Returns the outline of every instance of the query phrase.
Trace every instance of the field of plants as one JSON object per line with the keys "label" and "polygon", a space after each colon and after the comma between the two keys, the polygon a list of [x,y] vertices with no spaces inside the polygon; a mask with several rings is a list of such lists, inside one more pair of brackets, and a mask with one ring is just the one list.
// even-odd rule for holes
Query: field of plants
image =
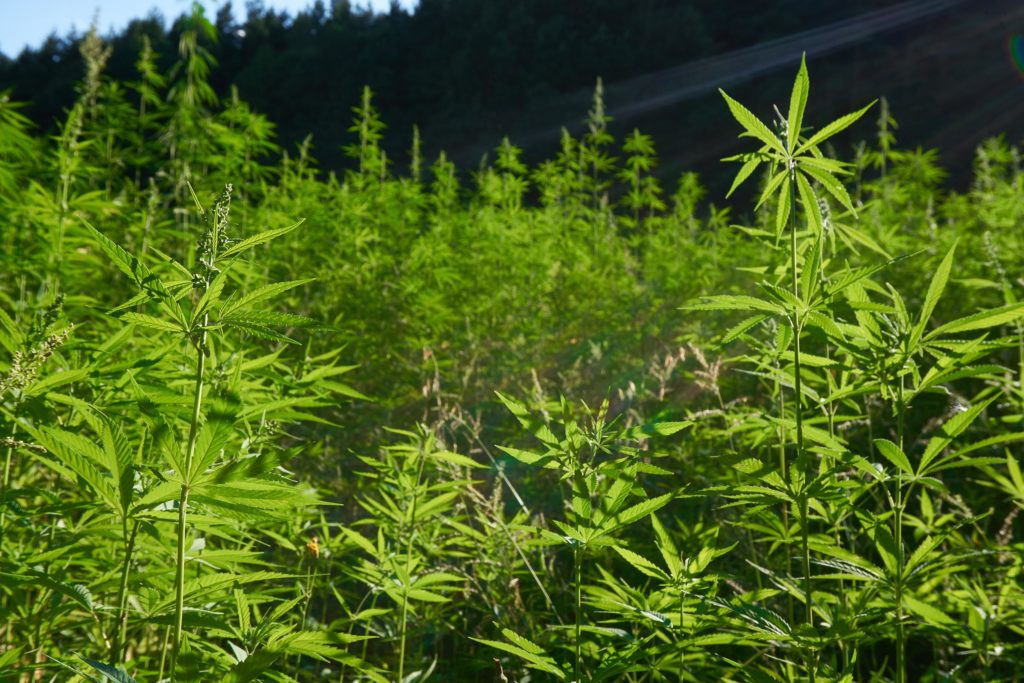
{"label": "field of plants", "polygon": [[998,137],[979,147],[970,189],[950,191],[934,151],[899,147],[895,119],[883,99],[832,122],[818,119],[806,63],[774,110],[752,112],[724,92],[720,116],[736,129],[733,194],[709,197],[693,173],[667,184],[658,174],[655,144],[639,130],[616,140],[598,86],[583,135],[563,134],[560,151],[535,166],[506,138],[476,170],[459,170],[444,156],[424,160],[418,133],[410,130],[408,163],[395,164],[379,144],[385,124],[368,88],[350,123],[347,172],[321,172],[312,140],[295,149],[278,148],[273,124],[233,93],[219,98],[211,86],[210,24],[197,12],[182,33],[176,66],[165,73],[147,45],[137,56],[137,77],[124,83],[103,75],[110,51],[93,32],[84,40],[78,98],[51,136],[34,128],[9,96],[0,100],[0,681],[380,681],[751,681],[1024,681],[1024,177],[1019,150]]}

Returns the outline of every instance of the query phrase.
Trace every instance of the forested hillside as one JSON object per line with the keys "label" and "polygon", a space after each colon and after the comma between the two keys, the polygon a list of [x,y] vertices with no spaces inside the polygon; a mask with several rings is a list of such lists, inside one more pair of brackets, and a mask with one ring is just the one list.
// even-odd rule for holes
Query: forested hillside
{"label": "forested hillside", "polygon": [[[752,2],[641,0],[589,0],[585,2],[549,2],[541,0],[425,0],[411,14],[398,8],[379,16],[344,2],[317,2],[296,17],[251,3],[241,24],[227,6],[211,19],[214,40],[202,43],[215,67],[209,80],[217,95],[228,98],[232,85],[249,104],[276,124],[279,142],[289,151],[310,134],[324,168],[339,170],[348,166],[343,151],[348,117],[364,86],[372,87],[390,125],[381,143],[391,158],[407,162],[413,125],[419,126],[429,155],[444,150],[463,166],[474,167],[497,139],[508,134],[533,163],[556,151],[562,125],[577,133],[597,77],[604,80],[612,130],[622,136],[638,125],[659,139],[667,165],[658,171],[663,181],[684,170],[700,170],[721,192],[728,186],[717,162],[729,133],[714,116],[716,88],[726,82],[742,87],[744,96],[770,104],[772,93],[787,86],[784,67],[806,51],[818,64],[822,115],[837,116],[856,102],[886,96],[903,120],[901,137],[908,146],[939,147],[959,187],[966,186],[974,146],[994,134],[1024,135],[1024,106],[1014,96],[1021,80],[1006,48],[1015,32],[1024,34],[1024,8],[1015,0],[891,0]],[[31,102],[25,113],[43,130],[51,130],[74,99],[74,85],[82,71],[78,37],[53,37],[38,48],[0,61],[0,89],[11,88],[15,99]],[[125,82],[135,78],[134,60],[147,37],[160,70],[168,70],[176,60],[184,18],[141,18],[108,40],[113,50],[106,73]],[[934,116],[936,109],[958,112],[954,117]]]}

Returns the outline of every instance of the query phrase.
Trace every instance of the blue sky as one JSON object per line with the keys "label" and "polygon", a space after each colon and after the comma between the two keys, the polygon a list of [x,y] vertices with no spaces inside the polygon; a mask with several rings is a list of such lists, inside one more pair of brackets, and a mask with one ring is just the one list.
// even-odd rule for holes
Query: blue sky
{"label": "blue sky", "polygon": [[[158,9],[168,21],[191,8],[191,0],[0,0],[0,52],[10,57],[17,56],[25,46],[38,46],[53,31],[63,36],[74,27],[80,34],[88,28],[94,17],[98,15],[98,26],[102,34],[124,27],[131,19],[146,16],[151,8]],[[292,14],[313,4],[313,0],[263,0],[264,7],[287,11]],[[352,6],[369,6],[376,10],[387,10],[390,0],[353,0]],[[213,17],[216,9],[226,4],[224,0],[203,0],[209,16]],[[232,5],[237,17],[244,16],[245,0],[233,0]],[[411,0],[401,0],[400,5],[408,8],[416,4]],[[324,0],[325,7],[330,5],[329,0]]]}

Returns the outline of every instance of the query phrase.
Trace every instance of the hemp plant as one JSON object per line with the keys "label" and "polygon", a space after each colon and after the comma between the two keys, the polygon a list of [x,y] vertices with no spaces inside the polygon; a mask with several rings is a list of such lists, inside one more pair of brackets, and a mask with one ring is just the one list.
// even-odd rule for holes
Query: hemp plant
{"label": "hemp plant", "polygon": [[[195,248],[195,266],[191,269],[167,256],[167,261],[179,279],[165,283],[144,264],[90,225],[85,225],[106,255],[140,290],[137,295],[113,311],[125,322],[176,336],[190,346],[194,363],[191,398],[192,405],[185,444],[169,446],[168,459],[172,472],[166,483],[177,488],[176,546],[172,634],[169,643],[171,680],[179,675],[178,661],[187,641],[183,625],[187,592],[186,574],[188,527],[188,512],[193,499],[219,506],[237,506],[249,512],[269,512],[275,509],[290,509],[316,502],[307,493],[286,484],[262,479],[268,464],[257,459],[224,461],[221,457],[232,431],[230,424],[206,419],[204,402],[208,395],[208,363],[216,357],[216,346],[225,331],[234,330],[279,342],[294,341],[274,328],[308,326],[309,318],[261,309],[260,304],[310,281],[296,280],[263,285],[248,292],[225,293],[232,278],[237,277],[239,257],[252,249],[299,227],[301,221],[287,227],[269,230],[239,241],[230,238],[230,207],[232,187],[228,184],[210,213],[205,210],[193,192],[193,198],[206,226]],[[157,317],[134,309],[154,304],[163,316]]]}
{"label": "hemp plant", "polygon": [[893,604],[895,616],[896,682],[907,681],[906,622],[912,615],[928,623],[935,621],[936,610],[912,595],[911,587],[921,584],[927,574],[922,568],[942,539],[927,535],[911,553],[904,532],[908,502],[915,487],[949,495],[944,483],[935,476],[949,470],[1003,463],[1003,459],[974,455],[975,451],[992,444],[985,441],[947,452],[953,442],[1001,396],[989,386],[968,403],[957,398],[918,458],[914,458],[913,443],[907,436],[907,423],[912,401],[930,393],[947,393],[946,383],[975,377],[993,382],[1006,369],[996,364],[977,362],[1002,345],[1013,345],[1013,341],[992,342],[983,337],[966,339],[964,335],[1018,322],[1024,314],[1024,304],[1014,303],[980,311],[927,329],[954,270],[956,247],[955,241],[934,271],[917,317],[912,315],[903,297],[893,288],[874,288],[884,299],[876,302],[868,288],[856,283],[845,290],[858,325],[838,324],[827,336],[859,369],[859,386],[837,394],[871,391],[889,404],[895,423],[895,442],[884,438],[873,438],[874,449],[893,467],[891,475],[882,467],[864,471],[884,485],[892,482],[892,490],[884,489],[891,512],[891,532],[874,523],[866,531],[885,567],[869,569]]}
{"label": "hemp plant", "polygon": [[[745,129],[740,137],[751,137],[762,144],[757,150],[728,158],[742,163],[728,193],[728,197],[763,165],[767,166],[768,180],[758,199],[757,209],[770,200],[776,201],[775,242],[780,242],[785,231],[789,233],[789,289],[767,282],[760,283],[768,298],[729,296],[704,297],[693,309],[750,311],[756,314],[740,325],[744,331],[773,316],[789,328],[792,373],[788,377],[794,396],[795,467],[791,468],[783,459],[780,473],[790,491],[788,497],[795,505],[800,532],[803,576],[804,624],[814,629],[814,605],[809,544],[809,510],[814,474],[810,453],[805,443],[803,374],[801,340],[807,325],[828,324],[822,311],[827,298],[838,293],[821,287],[819,272],[821,266],[819,242],[823,231],[821,206],[811,182],[815,182],[852,214],[856,214],[851,198],[837,176],[849,173],[847,164],[825,156],[819,146],[860,119],[873,104],[839,118],[808,136],[803,135],[803,125],[810,84],[805,59],[802,59],[791,93],[787,117],[779,116],[778,130],[773,130],[740,103],[721,91],[733,117]],[[802,262],[799,241],[801,217],[814,243]],[[808,652],[808,670],[813,682],[815,668],[812,656]]]}
{"label": "hemp plant", "polygon": [[[589,623],[584,610],[584,568],[600,549],[616,548],[621,554],[624,542],[615,540],[625,528],[652,515],[677,496],[675,490],[649,498],[642,484],[642,475],[669,475],[669,471],[650,462],[651,453],[641,447],[652,437],[672,435],[693,425],[688,421],[658,422],[627,427],[618,418],[610,417],[607,400],[595,411],[583,405],[581,415],[576,415],[573,406],[566,400],[543,406],[540,416],[512,398],[497,394],[500,399],[524,429],[530,432],[544,447],[539,452],[515,447],[501,447],[502,451],[523,464],[554,471],[567,496],[564,520],[551,520],[555,529],[541,530],[546,542],[555,546],[568,546],[572,551],[572,573],[569,582],[573,590],[574,623],[570,626],[572,666],[562,666],[539,645],[507,628],[503,628],[504,641],[475,638],[478,642],[517,656],[529,667],[551,674],[561,680],[581,681],[614,679],[630,669],[632,663],[620,661],[617,656],[606,656],[598,643],[585,641],[584,635],[604,635],[610,631]],[[585,659],[596,659],[593,669],[586,667]]]}

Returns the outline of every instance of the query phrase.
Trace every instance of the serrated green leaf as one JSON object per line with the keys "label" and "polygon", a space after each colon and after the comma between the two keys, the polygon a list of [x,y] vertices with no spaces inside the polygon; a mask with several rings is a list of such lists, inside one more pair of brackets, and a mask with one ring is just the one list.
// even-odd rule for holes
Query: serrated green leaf
{"label": "serrated green leaf", "polygon": [[90,371],[84,368],[61,371],[50,373],[34,382],[23,390],[24,396],[39,396],[47,394],[56,388],[83,380],[89,377]]}
{"label": "serrated green leaf", "polygon": [[538,464],[543,467],[550,469],[558,469],[558,464],[552,455],[543,455],[522,449],[512,447],[498,446],[499,449],[519,461],[529,465],[533,465]]}
{"label": "serrated green leaf", "polygon": [[136,683],[135,679],[119,668],[102,663],[83,656],[79,654],[79,658],[99,673],[105,679],[117,683]]}
{"label": "serrated green leaf", "polygon": [[925,340],[929,341],[944,335],[980,330],[1007,324],[1018,320],[1024,316],[1024,303],[1017,303],[993,309],[984,310],[940,326],[925,336]]}
{"label": "serrated green leaf", "polygon": [[519,635],[508,629],[502,629],[502,634],[512,642],[496,641],[471,637],[475,641],[496,649],[515,655],[526,661],[528,666],[552,674],[560,680],[565,680],[566,675],[556,664],[554,660],[540,647],[531,641]]}
{"label": "serrated green leaf", "polygon": [[797,172],[796,178],[799,197],[804,207],[804,211],[813,234],[816,238],[820,239],[823,232],[823,220],[820,206],[814,192],[804,174]]}
{"label": "serrated green leaf", "polygon": [[643,501],[612,515],[601,524],[603,532],[607,533],[613,530],[627,526],[647,516],[661,508],[671,500],[675,494],[669,493]]}
{"label": "serrated green leaf", "polygon": [[788,149],[792,151],[796,149],[802,124],[810,87],[808,73],[806,65],[806,55],[802,55],[799,69],[792,89],[788,114],[787,129],[787,135]]}
{"label": "serrated green leaf", "polygon": [[814,179],[848,211],[852,214],[857,215],[851,198],[844,185],[828,171],[806,164],[800,163],[800,172],[807,174]]}
{"label": "serrated green leaf", "polygon": [[754,327],[768,318],[768,316],[762,315],[754,315],[742,321],[728,330],[722,338],[721,343],[726,344],[731,342],[738,338]]}
{"label": "serrated green leaf", "polygon": [[922,618],[929,625],[941,628],[955,625],[956,622],[937,608],[922,601],[911,595],[904,593],[903,598],[903,606],[909,611]]}
{"label": "serrated green leaf", "polygon": [[896,444],[886,439],[875,439],[874,443],[878,451],[892,464],[904,472],[910,475],[914,474],[913,468],[908,458]]}
{"label": "serrated green leaf", "polygon": [[181,334],[187,331],[174,322],[149,315],[133,312],[121,314],[120,319],[127,323],[161,331],[178,333]]}
{"label": "serrated green leaf", "polygon": [[136,257],[130,254],[94,227],[83,217],[79,216],[84,226],[111,261],[118,269],[132,280],[138,287],[159,298],[170,298],[168,291],[160,280]]}
{"label": "serrated green leaf", "polygon": [[294,230],[304,223],[305,219],[302,219],[292,225],[282,228],[265,231],[243,240],[231,246],[219,254],[220,259],[227,259],[238,255],[254,247],[286,234]]}
{"label": "serrated green leaf", "polygon": [[[776,214],[775,227],[775,236],[777,241],[781,239],[790,218],[792,209],[791,194],[793,190],[791,182],[788,180],[780,185]],[[789,176],[789,172],[783,171],[787,176]]]}
{"label": "serrated green leaf", "polygon": [[755,206],[755,210],[759,209],[778,189],[788,177],[788,171],[783,170],[777,172],[766,185],[761,194]]}
{"label": "serrated green leaf", "polygon": [[920,338],[949,280],[952,268],[955,251],[957,245],[955,241],[947,252],[933,276],[926,294],[918,321],[914,328],[911,341],[912,345]]}
{"label": "serrated green leaf", "polygon": [[618,545],[612,546],[616,552],[633,567],[642,573],[650,577],[665,581],[671,580],[669,575],[652,562],[637,553]]}
{"label": "serrated green leaf", "polygon": [[715,295],[702,297],[698,303],[686,305],[683,310],[729,310],[752,311],[763,311],[778,315],[785,315],[786,311],[783,307],[765,300],[743,295]]}
{"label": "serrated green leaf", "polygon": [[844,130],[860,119],[875,103],[874,101],[863,108],[855,112],[845,115],[823,127],[797,148],[795,154],[799,155],[819,145],[826,140]]}
{"label": "serrated green leaf", "polygon": [[273,283],[259,287],[235,300],[230,300],[224,304],[218,316],[222,319],[230,319],[236,313],[247,310],[256,304],[278,296],[294,288],[310,283],[314,279],[309,278],[296,280]]}
{"label": "serrated green leaf", "polygon": [[737,121],[749,134],[762,142],[767,146],[780,154],[785,154],[784,148],[776,135],[752,113],[741,104],[733,99],[720,89],[719,91],[725,100],[732,114]]}
{"label": "serrated green leaf", "polygon": [[449,451],[435,451],[430,454],[430,457],[457,465],[461,467],[474,468],[485,468],[486,466],[465,455]]}
{"label": "serrated green leaf", "polygon": [[220,272],[216,276],[203,293],[193,312],[192,319],[192,326],[196,325],[203,315],[207,313],[211,307],[218,303],[222,294],[227,281],[228,269],[226,268]]}
{"label": "serrated green leaf", "polygon": [[729,190],[726,195],[728,199],[735,191],[739,187],[749,178],[763,161],[761,158],[755,155],[751,155],[744,163],[736,175]]}

